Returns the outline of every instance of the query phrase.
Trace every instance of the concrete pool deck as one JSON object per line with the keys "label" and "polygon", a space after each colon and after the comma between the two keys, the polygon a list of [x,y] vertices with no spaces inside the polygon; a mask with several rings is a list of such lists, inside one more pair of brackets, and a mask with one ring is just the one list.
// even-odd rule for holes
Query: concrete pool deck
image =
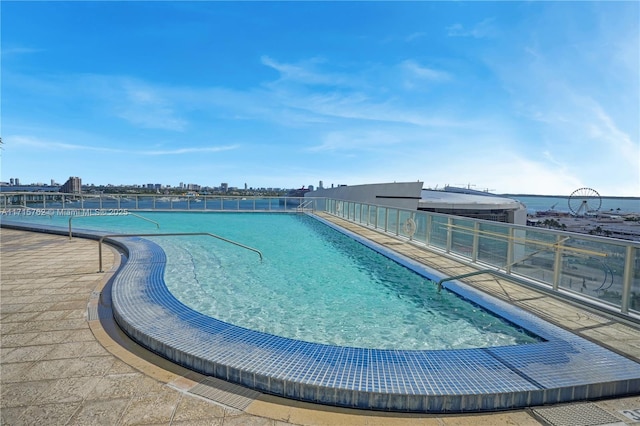
{"label": "concrete pool deck", "polygon": [[[1,233],[2,302],[1,309],[2,341],[1,379],[2,389],[1,424],[28,424],[42,422],[49,424],[270,424],[538,424],[537,416],[554,415],[551,409],[558,409],[557,415],[570,415],[571,409],[577,409],[570,424],[580,424],[574,416],[597,413],[610,423],[630,424],[634,421],[623,412],[640,409],[640,397],[634,397],[488,414],[458,415],[432,415],[385,413],[327,407],[292,401],[256,393],[243,393],[242,388],[225,385],[174,365],[144,350],[129,340],[111,323],[87,316],[98,302],[94,295],[99,292],[112,270],[106,274],[97,274],[97,244],[93,241],[4,229]],[[640,357],[640,332],[634,328],[496,278],[479,277],[473,284],[594,341],[604,341],[608,347],[637,361]],[[371,231],[371,236],[398,250],[409,250],[436,269],[461,268],[460,264]],[[116,264],[120,256],[108,249],[104,254],[104,265]],[[366,235],[368,231],[362,227],[359,232]]]}

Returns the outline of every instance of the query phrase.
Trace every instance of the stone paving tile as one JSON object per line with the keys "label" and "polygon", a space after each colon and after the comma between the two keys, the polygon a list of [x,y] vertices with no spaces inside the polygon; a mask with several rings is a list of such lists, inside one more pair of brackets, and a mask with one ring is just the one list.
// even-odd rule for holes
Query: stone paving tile
{"label": "stone paving tile", "polygon": [[181,397],[181,394],[167,387],[163,387],[157,392],[133,397],[123,414],[121,421],[125,424],[166,424],[170,423],[171,419]]}
{"label": "stone paving tile", "polygon": [[66,424],[69,425],[84,425],[88,426],[97,425],[113,425],[122,424],[120,420],[129,403],[129,398],[120,398],[122,399],[102,400],[90,400],[80,404],[78,409]]}
{"label": "stone paving tile", "polygon": [[174,413],[172,421],[173,424],[191,421],[218,420],[221,425],[226,413],[225,408],[221,406],[197,397],[185,395],[179,402]]}
{"label": "stone paving tile", "polygon": [[50,381],[45,393],[39,397],[38,404],[56,403],[65,404],[75,402],[81,402],[85,401],[87,394],[99,384],[101,378],[96,376],[87,376],[83,377],[76,377],[64,378]]}
{"label": "stone paving tile", "polygon": [[[4,421],[2,425],[65,425],[73,415],[79,408],[82,405],[78,403],[62,404],[57,403],[45,405],[31,405],[26,407],[16,408],[11,411],[9,415],[13,414],[11,418],[6,418],[6,424]],[[4,409],[3,411],[3,421],[4,419]]]}
{"label": "stone paving tile", "polygon": [[21,382],[9,383],[3,383],[2,388],[0,405],[3,409],[7,407],[24,406],[39,402],[40,397],[45,394],[49,386],[49,383],[45,381],[19,381]]}
{"label": "stone paving tile", "polygon": [[22,362],[37,361],[44,358],[52,351],[53,347],[50,345],[43,345],[39,346],[31,345],[33,346],[28,346],[9,348],[2,348],[1,355],[2,353],[2,362],[5,363]]}

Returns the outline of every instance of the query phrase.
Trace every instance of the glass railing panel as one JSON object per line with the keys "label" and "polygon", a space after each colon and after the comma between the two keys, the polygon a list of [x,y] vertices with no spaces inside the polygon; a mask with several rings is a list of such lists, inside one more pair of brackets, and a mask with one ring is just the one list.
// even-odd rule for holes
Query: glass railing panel
{"label": "glass railing panel", "polygon": [[346,212],[348,208],[348,206],[346,202],[337,199],[335,207],[336,215],[342,218],[346,218]]}
{"label": "glass railing panel", "polygon": [[174,197],[168,196],[138,196],[137,202],[138,206],[138,209],[144,210],[149,209],[156,209],[167,210],[171,209],[172,201]]}
{"label": "glass railing panel", "polygon": [[640,314],[640,248],[635,248],[633,258],[631,259],[632,265],[632,271],[631,284],[629,298],[629,310],[635,312],[636,314]]}
{"label": "glass railing panel", "polygon": [[58,209],[62,208],[62,202],[63,196],[60,194],[44,194],[43,197],[43,208],[52,209]]}
{"label": "glass railing panel", "polygon": [[386,220],[387,208],[383,207],[378,207],[377,210],[377,229],[381,229],[382,230],[386,229]]}
{"label": "glass railing panel", "polygon": [[256,210],[256,202],[255,198],[240,198],[239,201],[239,209],[242,210],[248,211],[252,211]]}
{"label": "glass railing panel", "polygon": [[72,206],[71,208],[77,208],[88,209],[93,210],[102,208],[101,197],[93,195],[82,195],[79,200],[79,202],[71,202]]}
{"label": "glass railing panel", "polygon": [[474,221],[466,219],[454,218],[453,217],[451,230],[452,234],[452,239],[451,252],[461,255],[468,258],[472,258],[474,234]]}
{"label": "glass railing panel", "polygon": [[413,240],[427,245],[427,218],[428,214],[419,211],[414,214],[413,219],[415,223],[416,227],[415,232],[413,236]]}
{"label": "glass railing panel", "polygon": [[444,216],[437,216],[433,215],[431,218],[430,235],[430,239],[429,244],[442,249],[446,249],[447,244],[448,222],[448,218]]}
{"label": "glass railing panel", "polygon": [[395,234],[399,234],[399,226],[400,222],[398,217],[399,211],[396,209],[390,208],[388,209],[387,222],[387,232],[389,232]]}
{"label": "glass railing panel", "polygon": [[377,206],[371,205],[369,205],[368,212],[368,225],[375,228],[377,221],[377,213],[378,209]]}
{"label": "glass railing panel", "polygon": [[234,198],[225,197],[221,198],[221,209],[225,211],[229,211],[238,210],[239,208],[239,204],[237,199],[235,198]]}
{"label": "glass railing panel", "polygon": [[562,242],[563,247],[559,287],[572,291],[577,292],[610,304],[621,305],[623,288],[625,256],[626,247],[601,241],[594,241],[572,237]]}
{"label": "glass railing panel", "polygon": [[204,204],[203,200],[199,197],[188,197],[187,200],[187,208],[190,210],[204,210]]}
{"label": "glass railing panel", "polygon": [[27,207],[35,209],[42,209],[44,208],[46,204],[44,198],[44,194],[28,194],[27,196],[26,194]]}
{"label": "glass railing panel", "polygon": [[267,197],[267,198],[256,197],[251,199],[253,205],[252,209],[262,211],[276,210],[280,208],[278,207],[277,198],[275,202],[272,206],[272,199]]}
{"label": "glass railing panel", "polygon": [[119,198],[118,196],[106,195],[101,195],[99,198],[101,202],[101,208],[105,210],[115,210],[119,208]]}
{"label": "glass railing panel", "polygon": [[415,215],[412,211],[400,210],[399,213],[399,224],[398,235],[408,238],[412,239],[414,237],[416,230],[416,225],[415,221],[413,217]]}
{"label": "glass railing panel", "polygon": [[203,204],[204,202],[203,208],[207,210],[215,210],[217,211],[222,210],[223,205],[223,201],[221,197],[215,196],[205,196],[204,199]]}
{"label": "glass railing panel", "polygon": [[509,230],[508,226],[494,224],[483,222],[479,222],[478,239],[478,247],[477,260],[481,262],[486,263],[501,268],[505,267],[508,262]]}
{"label": "glass railing panel", "polygon": [[135,196],[121,195],[120,197],[119,195],[120,208],[122,209],[131,210],[135,210],[136,208],[136,200],[137,196]]}
{"label": "glass railing panel", "polygon": [[358,223],[361,223],[361,218],[362,218],[361,214],[362,210],[362,204],[358,203],[354,203],[354,221]]}
{"label": "glass railing panel", "polygon": [[555,246],[557,242],[557,235],[540,231],[526,229],[522,230],[519,229],[514,238],[514,250],[511,271],[515,273],[547,284],[552,285],[554,280]]}

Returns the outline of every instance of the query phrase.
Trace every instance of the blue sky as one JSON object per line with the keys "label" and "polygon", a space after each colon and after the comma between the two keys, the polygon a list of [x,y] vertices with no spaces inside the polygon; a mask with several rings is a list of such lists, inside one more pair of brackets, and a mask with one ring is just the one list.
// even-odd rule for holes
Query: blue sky
{"label": "blue sky", "polygon": [[423,180],[425,188],[464,184],[494,192],[566,195],[585,185],[610,196],[640,196],[640,2],[53,2],[1,2],[2,182],[16,176],[22,183],[64,181],[70,176],[80,176],[84,183],[104,184],[187,183],[216,186],[223,182],[240,187],[298,187],[305,185],[358,184]]}

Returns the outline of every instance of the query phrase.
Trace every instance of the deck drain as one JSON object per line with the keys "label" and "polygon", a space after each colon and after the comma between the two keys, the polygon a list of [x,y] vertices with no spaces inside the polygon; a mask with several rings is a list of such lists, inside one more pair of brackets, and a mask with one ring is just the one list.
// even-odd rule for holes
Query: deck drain
{"label": "deck drain", "polygon": [[99,319],[98,309],[97,305],[89,305],[87,311],[87,320],[90,321],[94,321]]}
{"label": "deck drain", "polygon": [[260,392],[249,389],[218,379],[209,377],[192,387],[189,392],[234,408],[241,410],[246,409],[254,400],[260,396]]}
{"label": "deck drain", "polygon": [[609,425],[615,424],[624,425],[625,423],[616,417],[592,403],[586,403],[584,404],[575,404],[544,408],[532,409],[533,414],[548,423],[547,424],[555,426],[586,426]]}
{"label": "deck drain", "polygon": [[91,303],[94,301],[100,299],[101,293],[100,291],[92,291],[90,296],[88,305],[87,310],[87,320],[90,321],[98,320],[99,318],[98,307],[97,303]]}

